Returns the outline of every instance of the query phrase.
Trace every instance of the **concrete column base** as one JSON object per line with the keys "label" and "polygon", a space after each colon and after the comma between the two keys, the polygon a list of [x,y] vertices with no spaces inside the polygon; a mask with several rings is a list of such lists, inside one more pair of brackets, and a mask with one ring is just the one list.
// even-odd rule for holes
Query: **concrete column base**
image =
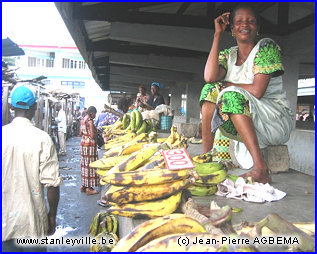
{"label": "concrete column base", "polygon": [[267,163],[268,167],[271,171],[271,173],[285,172],[289,170],[290,166],[290,159],[287,145],[277,145],[275,146],[269,146],[265,148],[261,149],[262,154],[266,163]]}
{"label": "concrete column base", "polygon": [[198,136],[199,130],[199,124],[193,123],[177,123],[173,122],[173,126],[174,124],[177,128],[177,132],[184,136],[189,138],[190,137],[194,137]]}

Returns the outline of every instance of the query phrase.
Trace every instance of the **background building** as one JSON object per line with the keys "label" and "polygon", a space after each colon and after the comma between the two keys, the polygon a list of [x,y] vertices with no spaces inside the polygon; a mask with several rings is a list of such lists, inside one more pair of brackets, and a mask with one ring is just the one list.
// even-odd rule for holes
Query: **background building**
{"label": "background building", "polygon": [[92,77],[89,69],[81,55],[76,47],[51,46],[29,45],[20,45],[18,46],[24,50],[25,55],[16,57],[16,61],[15,65],[19,68],[16,72],[20,80],[28,80],[42,75],[48,78],[42,81],[47,89],[52,90],[56,89],[59,90],[75,92],[79,93],[82,98],[82,102],[81,107],[88,107],[92,105],[96,107],[99,113],[103,109],[103,105],[108,102],[108,96],[109,92],[103,91],[100,88]]}

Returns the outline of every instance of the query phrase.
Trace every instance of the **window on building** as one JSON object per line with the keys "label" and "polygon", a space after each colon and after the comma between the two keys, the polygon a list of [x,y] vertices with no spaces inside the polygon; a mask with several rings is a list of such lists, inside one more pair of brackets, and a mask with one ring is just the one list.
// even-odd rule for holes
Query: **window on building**
{"label": "window on building", "polygon": [[61,85],[64,86],[69,86],[73,88],[74,89],[81,89],[85,87],[85,82],[79,81],[61,81]]}
{"label": "window on building", "polygon": [[70,63],[70,59],[64,58],[63,58],[62,62],[63,60],[62,64],[62,68],[69,68]]}
{"label": "window on building", "polygon": [[39,68],[41,65],[41,59],[37,58],[36,60],[36,64]]}
{"label": "window on building", "polygon": [[85,69],[86,67],[85,62],[83,61],[67,59],[68,58],[63,58],[62,61],[62,68],[80,69]]}
{"label": "window on building", "polygon": [[41,62],[42,62],[42,67],[46,66],[45,65],[45,60],[43,58]]}
{"label": "window on building", "polygon": [[46,59],[46,67],[49,68],[53,68],[54,66],[54,60]]}
{"label": "window on building", "polygon": [[34,57],[28,57],[28,67],[36,67],[36,58]]}

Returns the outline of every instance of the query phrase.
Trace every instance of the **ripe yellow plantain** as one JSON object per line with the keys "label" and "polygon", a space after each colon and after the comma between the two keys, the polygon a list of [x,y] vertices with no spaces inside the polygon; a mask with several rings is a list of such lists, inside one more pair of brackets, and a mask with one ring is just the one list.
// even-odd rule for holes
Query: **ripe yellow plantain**
{"label": "ripe yellow plantain", "polygon": [[117,204],[123,204],[140,202],[159,199],[160,198],[164,198],[168,196],[172,195],[192,185],[195,181],[194,177],[188,177],[190,178],[164,183],[151,185],[133,186],[128,187],[126,186],[119,188],[116,186],[111,186],[109,190],[105,194],[105,199],[110,202],[113,202]]}
{"label": "ripe yellow plantain", "polygon": [[190,170],[186,169],[177,170],[161,169],[145,169],[141,171],[132,171],[128,172],[116,173],[109,175],[103,178],[103,181],[114,185],[121,186],[136,186],[149,185],[165,183],[186,178],[190,175]]}
{"label": "ripe yellow plantain", "polygon": [[105,149],[108,149],[109,147],[114,148],[120,146],[121,146],[123,150],[124,148],[129,146],[140,142],[145,139],[147,134],[145,133],[140,134],[136,136],[137,135],[133,133],[134,138],[133,138],[130,140],[123,141],[119,142],[117,142],[108,146],[105,145]]}
{"label": "ripe yellow plantain", "polygon": [[[223,235],[218,235],[207,233],[187,233],[183,234],[177,233],[176,234],[166,235],[156,239],[150,242],[137,250],[136,252],[194,252],[216,252],[220,251],[239,252],[248,252],[257,251],[251,246],[245,246],[236,244],[228,245],[229,244],[222,245],[222,239]],[[180,244],[180,239],[186,240],[188,244]],[[201,242],[197,242],[198,239]]]}
{"label": "ripe yellow plantain", "polygon": [[107,184],[108,183],[106,183],[103,181],[102,180],[101,178],[99,182],[101,186],[103,186]]}
{"label": "ripe yellow plantain", "polygon": [[91,165],[88,166],[95,168],[103,169],[104,170],[108,170],[110,169],[117,164],[124,160],[124,159],[128,157],[128,155],[123,155],[125,156],[115,156],[103,158],[100,159],[89,164]]}
{"label": "ripe yellow plantain", "polygon": [[137,168],[141,165],[151,157],[160,149],[160,145],[152,145],[154,146],[146,147],[144,148],[136,152],[135,152],[118,164],[110,169],[108,173],[105,175],[109,175],[118,172],[122,172],[135,170]]}
{"label": "ripe yellow plantain", "polygon": [[121,128],[122,126],[122,122],[121,120],[117,120],[110,128],[104,128],[104,132],[107,134],[107,133],[111,133],[112,130],[116,130]]}
{"label": "ripe yellow plantain", "polygon": [[110,142],[104,145],[104,147],[107,151],[108,150],[116,146],[120,145],[124,145],[124,144],[129,142],[133,140],[133,139],[138,136],[134,133],[129,133],[125,135],[125,136],[121,138],[117,138],[116,141]]}
{"label": "ripe yellow plantain", "polygon": [[168,139],[166,138],[157,138],[157,142],[160,143],[162,143],[166,141]]}
{"label": "ripe yellow plantain", "polygon": [[109,170],[97,169],[96,172],[100,177],[103,177],[108,171]]}
{"label": "ripe yellow plantain", "polygon": [[137,143],[124,146],[124,149],[123,147],[120,153],[120,155],[127,155],[140,150],[142,149],[144,144],[148,144],[145,142],[139,142],[141,143]]}
{"label": "ripe yellow plantain", "polygon": [[161,153],[156,154],[158,155],[153,155],[151,158],[146,161],[144,165],[143,165],[136,170],[140,171],[143,170],[152,169],[157,166],[163,161],[164,161],[164,158]]}
{"label": "ripe yellow plantain", "polygon": [[150,220],[143,223],[134,228],[132,232],[120,240],[114,248],[112,252],[133,252],[135,251],[144,245],[156,239],[166,235],[178,233],[201,232],[205,232],[204,227],[195,220],[188,216],[180,213],[176,213],[155,219]]}
{"label": "ripe yellow plantain", "polygon": [[104,153],[103,158],[106,158],[115,156],[119,156],[119,154],[121,151],[123,146],[117,146],[109,150]]}
{"label": "ripe yellow plantain", "polygon": [[181,200],[181,196],[182,192],[181,191],[164,199],[153,201],[149,201],[141,202],[133,204],[127,204],[119,205],[113,204],[107,211],[110,213],[126,217],[131,217],[137,219],[144,219],[155,218],[173,213],[179,205]]}
{"label": "ripe yellow plantain", "polygon": [[136,137],[136,138],[129,142],[124,143],[120,145],[114,147],[104,153],[104,157],[120,156],[118,155],[121,153],[122,149],[123,149],[128,146],[135,144],[139,142],[138,139],[138,137]]}
{"label": "ripe yellow plantain", "polygon": [[101,160],[97,160],[97,161],[92,162],[88,165],[93,168],[108,169],[108,166]]}

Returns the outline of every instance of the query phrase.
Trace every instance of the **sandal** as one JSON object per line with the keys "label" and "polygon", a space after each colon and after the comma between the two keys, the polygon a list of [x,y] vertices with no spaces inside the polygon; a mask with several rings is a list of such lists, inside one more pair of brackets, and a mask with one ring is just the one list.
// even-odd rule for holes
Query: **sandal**
{"label": "sandal", "polygon": [[82,186],[81,185],[80,190],[81,192],[85,192],[86,191],[86,187]]}
{"label": "sandal", "polygon": [[99,193],[99,192],[90,187],[86,189],[86,194],[89,195],[94,195]]}
{"label": "sandal", "polygon": [[110,207],[110,204],[108,202],[101,200],[97,200],[97,204],[103,207]]}

